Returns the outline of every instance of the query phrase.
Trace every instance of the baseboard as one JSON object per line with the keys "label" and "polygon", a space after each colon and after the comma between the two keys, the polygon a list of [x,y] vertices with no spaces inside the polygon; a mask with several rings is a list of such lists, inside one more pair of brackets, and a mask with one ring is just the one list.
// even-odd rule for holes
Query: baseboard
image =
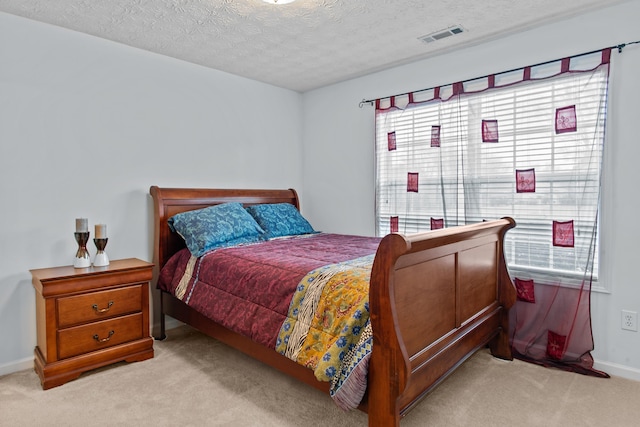
{"label": "baseboard", "polygon": [[16,372],[28,369],[33,369],[34,365],[34,357],[30,357],[20,360],[16,361],[6,364],[0,366],[0,376],[7,375]]}
{"label": "baseboard", "polygon": [[609,362],[594,360],[594,368],[601,371],[605,372],[610,375],[624,378],[637,381],[640,381],[640,370],[622,365],[617,364]]}

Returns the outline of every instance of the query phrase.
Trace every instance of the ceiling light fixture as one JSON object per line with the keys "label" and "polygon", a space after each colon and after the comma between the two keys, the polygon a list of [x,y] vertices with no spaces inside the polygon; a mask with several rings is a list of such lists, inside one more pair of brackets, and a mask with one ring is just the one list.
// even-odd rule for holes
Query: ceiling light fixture
{"label": "ceiling light fixture", "polygon": [[296,0],[262,0],[267,3],[279,5],[291,3]]}

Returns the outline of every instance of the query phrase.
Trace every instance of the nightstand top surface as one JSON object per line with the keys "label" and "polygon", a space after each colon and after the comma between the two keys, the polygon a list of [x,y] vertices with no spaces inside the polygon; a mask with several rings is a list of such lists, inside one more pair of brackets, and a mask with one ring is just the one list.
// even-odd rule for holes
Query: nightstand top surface
{"label": "nightstand top surface", "polygon": [[57,280],[68,278],[79,277],[87,275],[99,275],[102,273],[111,273],[121,271],[143,269],[153,267],[153,264],[136,258],[128,258],[126,259],[114,260],[110,261],[109,265],[102,267],[98,267],[76,268],[71,265],[65,266],[37,269],[30,270],[33,278],[40,281]]}

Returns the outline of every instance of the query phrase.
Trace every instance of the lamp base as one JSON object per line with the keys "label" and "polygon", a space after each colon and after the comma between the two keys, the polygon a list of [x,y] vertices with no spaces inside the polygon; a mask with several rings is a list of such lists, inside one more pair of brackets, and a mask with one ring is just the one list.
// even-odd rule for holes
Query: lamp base
{"label": "lamp base", "polygon": [[96,267],[106,266],[109,265],[109,259],[105,251],[99,251],[96,255],[93,264]]}

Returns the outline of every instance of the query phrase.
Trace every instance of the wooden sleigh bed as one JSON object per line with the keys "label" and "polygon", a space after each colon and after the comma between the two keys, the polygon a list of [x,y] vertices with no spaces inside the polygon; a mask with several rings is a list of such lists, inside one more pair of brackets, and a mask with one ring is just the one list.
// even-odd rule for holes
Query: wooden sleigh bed
{"label": "wooden sleigh bed", "polygon": [[[516,224],[510,217],[476,224],[411,235],[390,234],[380,241],[371,270],[369,294],[370,321],[373,332],[373,344],[369,365],[366,395],[358,408],[368,413],[369,426],[387,427],[399,426],[401,418],[423,397],[479,349],[488,346],[495,357],[512,360],[508,336],[508,310],[515,303],[516,293],[506,268],[503,251],[504,234]],[[170,257],[186,246],[183,239],[169,229],[168,220],[175,214],[229,202],[238,202],[246,206],[260,204],[289,203],[299,209],[299,201],[295,190],[195,189],[161,188],[152,185],[150,192],[154,202],[154,251],[155,279]],[[165,314],[197,329],[315,388],[328,392],[328,383],[317,380],[311,370],[268,348],[230,330],[207,318],[167,292],[160,292],[160,330],[156,338],[165,339]]]}

